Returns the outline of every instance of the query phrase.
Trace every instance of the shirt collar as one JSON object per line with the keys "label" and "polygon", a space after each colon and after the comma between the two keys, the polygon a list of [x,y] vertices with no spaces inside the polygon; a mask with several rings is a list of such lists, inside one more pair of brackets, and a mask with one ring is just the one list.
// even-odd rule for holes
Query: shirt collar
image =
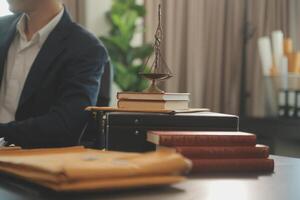
{"label": "shirt collar", "polygon": [[[63,7],[62,10],[47,24],[37,32],[34,34],[30,42],[33,42],[38,41],[40,48],[42,46],[50,34],[54,29],[62,18],[63,17],[64,9]],[[23,14],[17,24],[17,30],[20,35],[20,36],[23,41],[27,41],[27,38],[25,32],[26,18],[26,14]]]}

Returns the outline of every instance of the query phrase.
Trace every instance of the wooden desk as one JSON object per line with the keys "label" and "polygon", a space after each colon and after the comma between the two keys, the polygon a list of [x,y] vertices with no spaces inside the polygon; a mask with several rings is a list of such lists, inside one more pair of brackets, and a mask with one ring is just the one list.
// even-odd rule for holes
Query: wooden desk
{"label": "wooden desk", "polygon": [[275,173],[270,175],[265,175],[256,177],[255,175],[225,176],[213,176],[191,177],[185,182],[169,187],[158,188],[107,193],[79,194],[54,194],[43,189],[27,183],[9,179],[2,177],[0,180],[0,199],[6,200],[15,199],[15,200],[52,199],[58,200],[61,199],[70,199],[74,200],[79,199],[86,200],[90,199],[95,200],[99,199],[120,200],[200,200],[213,200],[215,199],[228,200],[299,200],[300,198],[300,159],[275,156],[271,156],[275,159]]}

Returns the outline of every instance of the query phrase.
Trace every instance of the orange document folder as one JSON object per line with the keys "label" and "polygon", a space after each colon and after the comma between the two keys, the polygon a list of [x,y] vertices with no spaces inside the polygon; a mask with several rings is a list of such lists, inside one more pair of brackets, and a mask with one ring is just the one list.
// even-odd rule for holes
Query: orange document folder
{"label": "orange document folder", "polygon": [[0,152],[0,172],[19,177],[57,191],[78,191],[122,189],[138,187],[145,187],[169,184],[178,182],[184,180],[182,174],[188,171],[191,167],[191,162],[179,154],[168,151],[162,151],[146,153],[129,153],[115,152],[87,149],[80,147],[74,147],[70,148],[46,149],[5,151]]}

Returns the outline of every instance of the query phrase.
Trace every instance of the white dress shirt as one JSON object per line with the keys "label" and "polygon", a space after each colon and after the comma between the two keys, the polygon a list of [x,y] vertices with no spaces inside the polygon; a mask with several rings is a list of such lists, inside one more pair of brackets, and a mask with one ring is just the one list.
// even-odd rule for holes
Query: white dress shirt
{"label": "white dress shirt", "polygon": [[47,39],[49,35],[60,21],[64,13],[64,9],[62,9],[59,14],[55,17],[46,25],[33,35],[32,39],[28,41],[25,33],[26,19],[25,13],[20,19],[17,25],[17,32],[15,37],[9,49],[7,58],[2,79],[0,91],[0,123],[7,123],[15,120],[16,111],[18,107],[19,101],[26,79],[33,64],[43,45]]}

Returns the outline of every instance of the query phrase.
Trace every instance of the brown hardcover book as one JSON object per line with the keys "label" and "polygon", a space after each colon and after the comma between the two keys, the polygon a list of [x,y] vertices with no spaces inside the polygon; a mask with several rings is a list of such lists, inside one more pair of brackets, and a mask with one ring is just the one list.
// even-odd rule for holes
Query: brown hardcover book
{"label": "brown hardcover book", "polygon": [[[174,147],[175,151],[182,154],[184,156],[191,159],[196,158],[250,158],[267,158],[269,155],[269,147],[264,145],[257,145],[255,146],[231,146],[233,147],[226,146],[222,146],[218,147],[210,146],[207,147],[203,146],[193,147],[195,146],[180,146]],[[165,147],[158,147],[158,149],[162,149]]]}
{"label": "brown hardcover book", "polygon": [[230,172],[237,172],[241,173],[252,172],[259,172],[270,173],[274,171],[274,160],[272,159],[192,159],[193,166],[192,171],[192,173],[210,173],[215,172],[213,173],[219,172],[217,173]]}
{"label": "brown hardcover book", "polygon": [[187,101],[175,101],[177,100],[168,101],[160,100],[162,101],[143,100],[119,100],[118,103],[118,108],[125,109],[133,109],[156,110],[175,110],[188,109],[189,107],[189,102]]}
{"label": "brown hardcover book", "polygon": [[157,145],[166,146],[256,146],[256,137],[254,134],[242,132],[200,132],[195,131],[191,132],[181,131],[149,131],[147,134],[147,141],[151,142]]}
{"label": "brown hardcover book", "polygon": [[117,95],[117,99],[134,100],[163,100],[167,101],[172,100],[180,100],[189,101],[189,98],[190,94],[188,93],[152,93],[134,92],[119,92]]}

